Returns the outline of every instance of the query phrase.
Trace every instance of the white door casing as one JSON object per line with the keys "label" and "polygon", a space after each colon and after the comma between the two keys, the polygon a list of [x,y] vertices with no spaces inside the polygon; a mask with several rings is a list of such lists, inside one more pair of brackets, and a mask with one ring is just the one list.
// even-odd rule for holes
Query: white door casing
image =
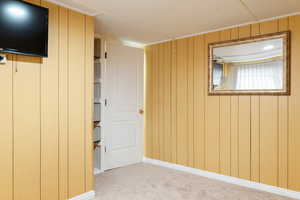
{"label": "white door casing", "polygon": [[106,43],[106,49],[107,55],[104,79],[104,90],[105,94],[103,118],[104,123],[103,132],[103,140],[105,145],[104,162],[104,170],[125,166],[127,165],[141,162],[143,157],[143,117],[138,110],[143,109],[144,83],[144,50],[125,46],[120,44]]}

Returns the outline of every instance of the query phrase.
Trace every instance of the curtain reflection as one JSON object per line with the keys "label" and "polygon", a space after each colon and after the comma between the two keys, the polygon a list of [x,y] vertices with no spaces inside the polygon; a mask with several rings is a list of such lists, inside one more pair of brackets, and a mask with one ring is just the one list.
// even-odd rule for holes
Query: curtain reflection
{"label": "curtain reflection", "polygon": [[270,90],[283,89],[283,59],[274,59],[276,60],[258,62],[254,63],[222,63],[224,64],[216,63],[214,64],[213,79],[214,88],[217,90],[263,90],[261,89]]}

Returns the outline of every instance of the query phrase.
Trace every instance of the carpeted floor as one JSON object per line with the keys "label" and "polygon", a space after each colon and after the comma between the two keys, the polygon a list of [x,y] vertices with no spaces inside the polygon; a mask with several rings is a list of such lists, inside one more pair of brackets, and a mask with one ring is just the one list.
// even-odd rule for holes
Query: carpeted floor
{"label": "carpeted floor", "polygon": [[267,193],[213,180],[199,176],[178,171],[166,168],[143,163],[129,166],[108,171],[100,175],[96,176],[96,200],[289,200],[289,198],[282,197]]}

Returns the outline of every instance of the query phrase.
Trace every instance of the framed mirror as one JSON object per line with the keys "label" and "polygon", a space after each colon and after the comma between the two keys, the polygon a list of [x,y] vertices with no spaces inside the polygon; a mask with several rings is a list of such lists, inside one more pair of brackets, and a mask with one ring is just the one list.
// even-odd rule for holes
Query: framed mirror
{"label": "framed mirror", "polygon": [[221,42],[209,44],[209,85],[209,95],[290,95],[290,32],[281,32],[272,34],[265,35],[237,40]]}

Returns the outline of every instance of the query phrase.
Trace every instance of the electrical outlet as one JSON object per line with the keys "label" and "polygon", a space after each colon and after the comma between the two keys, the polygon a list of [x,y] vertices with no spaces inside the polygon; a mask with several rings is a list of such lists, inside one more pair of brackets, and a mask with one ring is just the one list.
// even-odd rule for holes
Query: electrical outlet
{"label": "electrical outlet", "polygon": [[7,63],[7,59],[5,54],[0,54],[0,64],[6,64]]}

